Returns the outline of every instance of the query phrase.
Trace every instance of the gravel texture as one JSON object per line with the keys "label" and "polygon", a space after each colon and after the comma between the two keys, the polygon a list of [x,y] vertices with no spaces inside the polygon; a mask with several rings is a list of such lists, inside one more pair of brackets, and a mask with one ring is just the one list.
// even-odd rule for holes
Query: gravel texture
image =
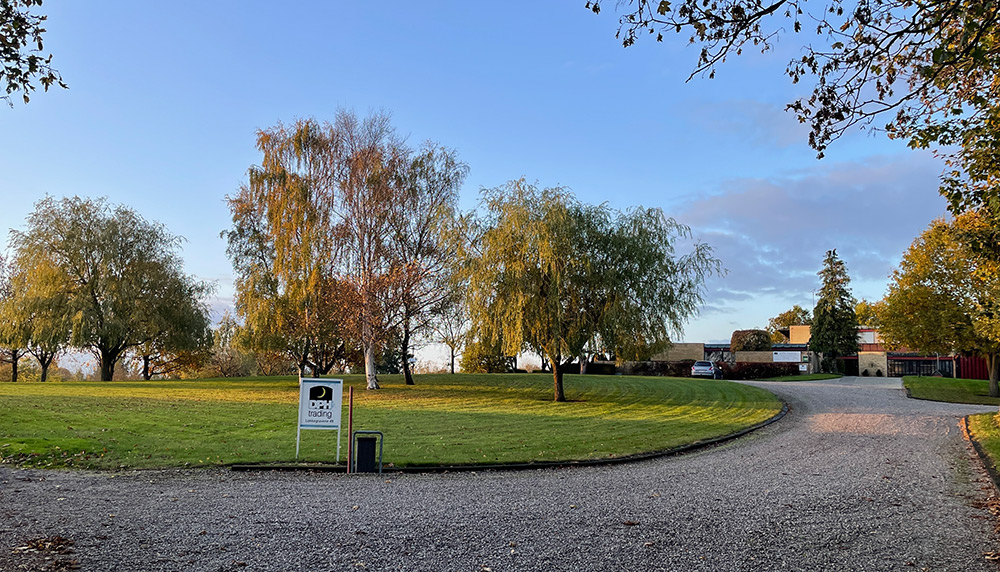
{"label": "gravel texture", "polygon": [[[995,409],[905,399],[898,379],[847,378],[825,382],[755,383],[780,395],[791,407],[784,419],[747,436],[691,454],[615,466],[480,473],[355,475],[208,470],[101,473],[0,469],[0,570],[65,570],[123,571],[488,570],[743,570],[876,571],[884,570],[997,571],[983,553],[999,550],[994,519],[982,504],[995,490],[959,432],[958,419],[965,414]],[[29,541],[59,537],[73,541],[72,554],[26,550]]]}

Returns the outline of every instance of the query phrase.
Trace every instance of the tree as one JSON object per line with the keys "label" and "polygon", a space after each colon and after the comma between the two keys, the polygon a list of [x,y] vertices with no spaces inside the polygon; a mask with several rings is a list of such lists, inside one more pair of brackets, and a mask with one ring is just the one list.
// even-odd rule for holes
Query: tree
{"label": "tree", "polygon": [[880,335],[887,346],[894,348],[905,347],[922,352],[947,354],[953,351],[986,355],[990,368],[990,396],[1000,396],[1000,325],[997,301],[1000,297],[1000,265],[994,259],[981,256],[967,240],[968,233],[983,230],[991,219],[973,211],[950,220],[937,219],[916,239],[904,254],[899,267],[893,272],[887,294],[879,306]]}
{"label": "tree", "polygon": [[[1000,214],[996,167],[1000,140],[993,126],[1000,117],[1000,82],[995,81],[1000,67],[1000,4],[993,0],[958,0],[915,2],[911,0],[720,0],[709,2],[699,0],[629,0],[619,20],[618,36],[627,47],[646,35],[660,41],[672,33],[684,33],[701,48],[692,76],[704,73],[713,78],[718,64],[748,48],[767,52],[784,35],[816,34],[803,42],[802,55],[790,61],[785,71],[794,83],[814,75],[813,94],[788,104],[802,122],[811,124],[809,142],[821,155],[828,145],[855,124],[871,125],[877,117],[885,118],[888,136],[908,140],[912,147],[925,148],[939,144],[952,169],[943,175],[941,191],[950,201],[953,214],[971,207],[988,206]],[[600,13],[601,0],[586,2],[587,7]]]}
{"label": "tree", "polygon": [[433,328],[435,336],[435,340],[445,345],[449,351],[449,370],[451,374],[455,374],[455,362],[456,356],[463,348],[468,338],[469,322],[468,313],[463,300],[456,294],[447,304],[441,313],[435,317]]}
{"label": "tree", "polygon": [[767,330],[773,343],[788,343],[789,339],[781,330],[786,330],[793,325],[810,325],[812,322],[812,317],[810,311],[798,305],[794,305],[791,309],[785,311],[770,319],[768,325]]}
{"label": "tree", "polygon": [[19,90],[24,103],[29,103],[30,94],[35,88],[33,81],[37,80],[46,92],[54,84],[67,89],[58,71],[51,67],[52,54],[47,57],[39,54],[43,49],[43,35],[46,30],[41,26],[48,17],[31,13],[33,6],[42,6],[42,0],[0,0],[0,83],[5,83],[5,95],[0,97],[13,107],[10,95]]}
{"label": "tree", "polygon": [[468,166],[458,160],[454,151],[428,143],[409,161],[403,171],[399,196],[393,203],[395,211],[390,218],[393,234],[390,248],[397,264],[402,270],[398,286],[399,323],[401,334],[401,352],[404,357],[402,365],[406,385],[414,384],[409,362],[414,336],[428,332],[434,318],[442,313],[452,297],[450,285],[457,252],[457,237],[461,235],[455,230],[456,208],[459,190],[468,172]]}
{"label": "tree", "polygon": [[855,307],[855,312],[858,323],[860,327],[865,327],[877,329],[880,328],[879,314],[880,310],[880,302],[873,303],[865,299],[858,301]]}
{"label": "tree", "polygon": [[0,363],[8,362],[11,366],[11,382],[18,382],[18,367],[21,360],[27,352],[27,348],[30,343],[30,337],[27,320],[22,311],[15,289],[11,266],[0,256]]}
{"label": "tree", "polygon": [[236,309],[244,324],[243,340],[256,352],[285,352],[296,364],[301,375],[311,364],[314,376],[327,372],[337,358],[337,350],[350,346],[357,337],[358,321],[350,310],[359,300],[353,284],[338,279],[335,255],[338,239],[333,219],[332,202],[336,200],[337,190],[333,175],[334,149],[329,127],[312,120],[299,120],[290,129],[281,124],[257,133],[257,147],[263,156],[261,165],[250,167],[248,184],[242,186],[235,196],[227,197],[233,220],[232,230],[222,232],[228,243],[227,251],[236,272]]}
{"label": "tree", "polygon": [[474,339],[470,339],[465,342],[465,350],[462,354],[459,365],[464,373],[510,373],[514,370],[513,358],[504,353],[502,341],[486,341]]}
{"label": "tree", "polygon": [[109,206],[104,199],[93,200],[76,197],[59,199],[48,197],[38,202],[27,220],[27,231],[11,231],[11,241],[15,251],[15,266],[23,279],[30,297],[40,299],[61,299],[62,308],[71,325],[70,343],[76,347],[89,349],[98,359],[101,379],[110,382],[116,365],[125,354],[149,341],[153,324],[169,341],[162,346],[165,350],[175,351],[174,342],[187,336],[198,337],[208,319],[180,321],[177,311],[206,312],[203,302],[195,297],[209,291],[209,286],[183,274],[181,261],[177,253],[181,239],[168,233],[161,224],[149,222],[125,206]]}
{"label": "tree", "polygon": [[857,332],[858,326],[854,308],[856,304],[849,287],[850,280],[844,262],[838,257],[835,249],[826,252],[823,267],[818,273],[822,280],[822,284],[813,314],[810,345],[812,350],[823,353],[823,367],[828,371],[834,368],[836,357],[856,354],[858,349]]}
{"label": "tree", "polygon": [[242,351],[239,347],[237,338],[240,326],[227,308],[217,326],[212,332],[213,343],[207,365],[209,376],[216,377],[236,377],[250,375],[252,358]]}
{"label": "tree", "polygon": [[363,348],[367,389],[379,389],[376,372],[378,354],[385,349],[384,344],[394,325],[390,312],[395,308],[391,297],[406,277],[405,269],[397,264],[389,243],[393,227],[392,215],[401,213],[394,205],[400,198],[400,171],[408,162],[409,152],[395,133],[386,114],[373,114],[362,121],[351,112],[338,111],[331,133],[335,155],[333,178],[338,194],[333,202],[336,232],[339,239],[335,245],[343,276],[357,289],[361,344]]}
{"label": "tree", "polygon": [[731,337],[730,348],[731,352],[744,351],[770,351],[772,346],[771,336],[766,330],[753,329],[748,330],[738,330],[734,331]]}
{"label": "tree", "polygon": [[249,181],[229,202],[233,217],[233,229],[224,233],[237,276],[237,310],[259,349],[286,349],[298,361],[300,370],[311,364],[315,372],[325,370],[359,345],[363,353],[368,389],[378,389],[377,361],[385,349],[389,336],[404,324],[399,352],[408,353],[412,334],[425,328],[426,316],[443,296],[439,288],[450,252],[442,242],[440,232],[453,209],[465,169],[452,152],[428,143],[422,152],[414,154],[396,134],[386,113],[376,113],[362,120],[348,111],[338,111],[332,124],[309,119],[259,132],[256,145],[263,154],[262,165],[251,167]]}
{"label": "tree", "polygon": [[159,285],[160,291],[158,299],[143,301],[157,306],[141,313],[146,317],[137,333],[142,340],[133,350],[134,358],[138,363],[142,378],[147,381],[154,377],[175,374],[181,371],[196,369],[207,360],[212,344],[209,311],[202,300],[213,290],[209,284],[190,280],[180,274],[166,276],[164,282]]}
{"label": "tree", "polygon": [[555,401],[564,401],[563,370],[590,344],[622,360],[648,357],[670,345],[669,334],[680,332],[686,319],[696,312],[702,298],[704,277],[722,268],[707,245],[697,243],[688,255],[675,257],[675,240],[689,237],[689,230],[656,209],[635,208],[623,214],[604,206],[583,205],[562,188],[538,189],[522,180],[483,192],[485,211],[476,243],[470,247],[466,270],[469,283],[468,300],[475,337],[483,343],[501,343],[505,354],[516,355],[526,348],[539,354],[552,365]]}
{"label": "tree", "polygon": [[[5,331],[9,342],[14,340],[38,361],[40,369],[40,381],[47,382],[49,369],[54,360],[68,344],[71,333],[71,317],[65,312],[66,302],[65,296],[44,286],[37,287],[50,278],[44,274],[36,275],[29,271],[21,271],[16,268],[10,268],[11,274],[6,282],[7,290],[6,302],[0,311],[4,325],[0,330]],[[15,380],[17,372],[15,367],[13,372]],[[38,292],[45,292],[44,297]]]}

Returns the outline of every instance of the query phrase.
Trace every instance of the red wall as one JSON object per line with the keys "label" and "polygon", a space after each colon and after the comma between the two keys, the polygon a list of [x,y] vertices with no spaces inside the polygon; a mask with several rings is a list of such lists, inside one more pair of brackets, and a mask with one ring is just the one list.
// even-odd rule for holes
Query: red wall
{"label": "red wall", "polygon": [[956,378],[973,379],[989,379],[989,370],[987,361],[984,357],[978,356],[964,357],[966,356],[957,356],[956,361],[957,369]]}

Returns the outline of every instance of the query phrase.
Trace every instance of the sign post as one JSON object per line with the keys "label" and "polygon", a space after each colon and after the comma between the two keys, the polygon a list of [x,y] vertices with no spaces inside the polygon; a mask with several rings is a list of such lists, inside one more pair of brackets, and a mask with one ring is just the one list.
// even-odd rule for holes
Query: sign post
{"label": "sign post", "polygon": [[337,430],[338,434],[337,443],[337,462],[339,462],[340,446],[343,379],[300,378],[300,393],[296,445],[296,460],[299,455],[301,429]]}

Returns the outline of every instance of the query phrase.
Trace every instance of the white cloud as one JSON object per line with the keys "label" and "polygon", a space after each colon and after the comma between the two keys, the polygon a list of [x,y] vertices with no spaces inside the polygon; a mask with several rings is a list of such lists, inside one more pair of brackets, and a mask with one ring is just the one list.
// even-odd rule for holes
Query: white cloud
{"label": "white cloud", "polygon": [[691,226],[696,238],[711,245],[730,273],[726,276],[709,280],[706,306],[687,330],[686,338],[696,342],[695,335],[726,339],[734,327],[752,327],[766,324],[768,318],[796,304],[809,306],[820,281],[816,275],[826,251],[835,248],[847,265],[856,298],[881,299],[887,277],[913,239],[935,218],[945,214],[945,201],[936,193],[941,166],[930,154],[913,152],[895,156],[879,156],[856,162],[825,164],[767,179],[734,179],[710,194],[690,198],[676,211],[678,220]]}

